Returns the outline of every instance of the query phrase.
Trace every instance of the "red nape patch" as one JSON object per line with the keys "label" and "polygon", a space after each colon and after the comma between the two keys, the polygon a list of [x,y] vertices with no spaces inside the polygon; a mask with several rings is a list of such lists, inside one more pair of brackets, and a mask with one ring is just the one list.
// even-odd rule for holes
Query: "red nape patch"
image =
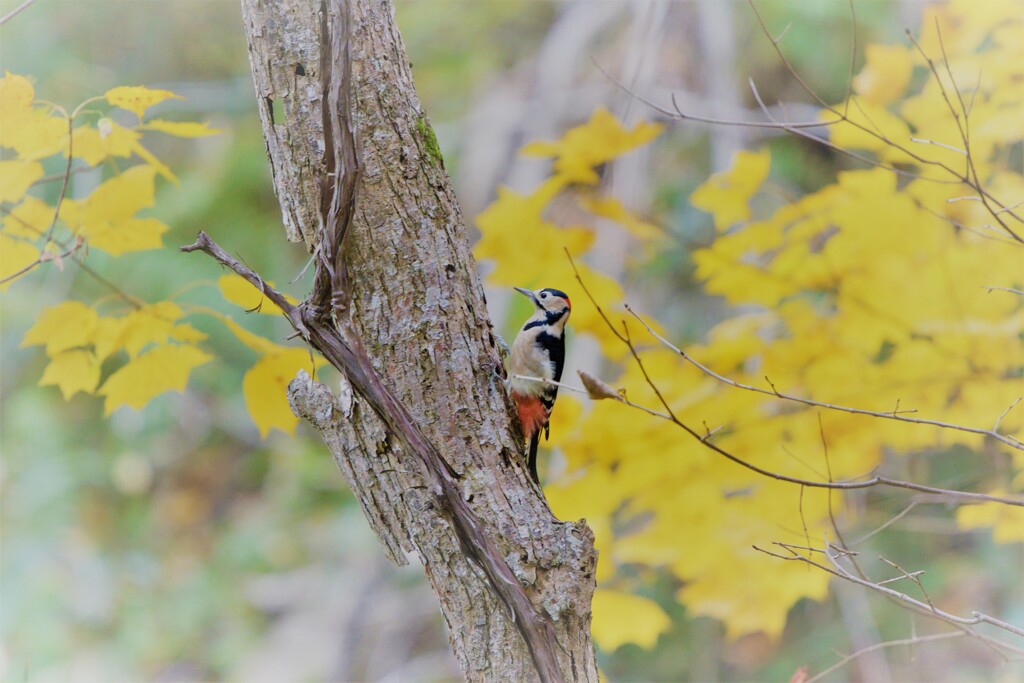
{"label": "red nape patch", "polygon": [[568,296],[567,295],[564,299],[566,303],[568,309],[571,311],[571,304],[570,300]]}
{"label": "red nape patch", "polygon": [[519,418],[527,439],[532,438],[532,436],[540,431],[548,421],[548,415],[546,410],[538,397],[512,394],[517,406]]}

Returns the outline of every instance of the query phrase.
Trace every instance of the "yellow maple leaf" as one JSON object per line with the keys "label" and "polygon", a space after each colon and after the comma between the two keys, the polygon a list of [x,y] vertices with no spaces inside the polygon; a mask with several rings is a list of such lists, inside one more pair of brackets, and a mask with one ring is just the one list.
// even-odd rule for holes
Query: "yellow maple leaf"
{"label": "yellow maple leaf", "polygon": [[123,348],[125,335],[126,317],[101,316],[98,322],[93,340],[94,350],[98,360],[102,362],[115,352]]}
{"label": "yellow maple leaf", "polygon": [[299,419],[292,413],[287,398],[287,388],[300,369],[304,369],[312,375],[317,367],[325,361],[312,359],[308,350],[301,348],[285,348],[287,349],[264,355],[246,373],[243,379],[243,392],[247,409],[254,422],[259,430],[261,438],[266,438],[271,429],[279,429],[288,434],[293,434]]}
{"label": "yellow maple leaf", "polygon": [[[27,267],[38,259],[41,252],[35,245],[22,239],[17,239],[5,234],[0,234],[0,280],[10,277]],[[0,284],[0,291],[4,290],[15,280],[11,279]]]}
{"label": "yellow maple leaf", "polygon": [[735,256],[725,251],[726,243],[719,240],[706,249],[702,249],[694,253],[693,260],[697,267],[696,278],[705,281],[705,289],[710,293],[723,295],[731,304],[758,303],[767,306],[774,306],[785,297],[798,291],[796,284],[771,273],[765,266],[741,256]]}
{"label": "yellow maple leaf", "polygon": [[[899,145],[919,154],[927,154],[937,148],[923,149],[911,141],[911,132],[906,120],[890,112],[883,106],[864,101],[851,104],[845,111],[847,120],[829,125],[829,140],[835,145],[843,149],[872,151],[885,162],[915,164],[914,158],[894,147]],[[835,121],[835,115],[824,110],[819,117],[824,121]],[[955,139],[938,140],[946,144],[957,143]]]}
{"label": "yellow maple leaf", "polygon": [[4,121],[0,129],[0,146],[14,149],[21,160],[29,161],[42,159],[62,151],[66,150],[68,139],[68,125],[66,119],[53,115],[41,108],[36,108],[22,115]]}
{"label": "yellow maple leaf", "polygon": [[51,357],[62,351],[91,344],[98,323],[99,317],[95,309],[79,301],[67,301],[44,309],[36,322],[25,334],[20,346],[45,345],[47,354]]}
{"label": "yellow maple leaf", "polygon": [[594,214],[608,218],[618,223],[635,237],[641,240],[653,240],[664,236],[662,230],[657,226],[639,219],[618,200],[613,197],[594,196],[582,199],[581,205],[587,210]]}
{"label": "yellow maple leaf", "polygon": [[[220,277],[217,283],[223,297],[228,301],[246,310],[269,315],[282,315],[281,309],[245,279],[236,274],[225,274]],[[285,295],[286,300],[294,305],[298,302],[292,297]],[[268,285],[273,287],[273,283],[268,281]]]}
{"label": "yellow maple leaf", "polygon": [[770,154],[766,149],[757,152],[741,151],[737,153],[729,170],[714,174],[694,191],[690,198],[691,203],[696,207],[713,214],[716,229],[722,231],[735,224],[750,219],[749,201],[767,177],[770,169]]}
{"label": "yellow maple leaf", "polygon": [[155,105],[168,99],[185,99],[169,90],[152,89],[142,86],[119,86],[107,91],[104,96],[110,104],[135,113],[141,121],[146,110]]}
{"label": "yellow maple leaf", "polygon": [[193,345],[159,345],[134,358],[109,376],[97,393],[105,398],[104,415],[109,415],[116,409],[124,405],[139,409],[157,396],[168,391],[184,391],[192,369],[212,360],[211,356]]}
{"label": "yellow maple leaf", "polygon": [[78,392],[93,393],[98,385],[100,378],[101,363],[93,352],[82,349],[72,349],[56,354],[47,366],[38,384],[42,386],[54,385],[58,386],[64,399],[68,400]]}
{"label": "yellow maple leaf", "polygon": [[[956,517],[957,525],[962,529],[991,528],[993,539],[998,543],[1004,543],[1024,542],[1024,509],[993,502],[987,502],[975,505],[967,505],[958,507]],[[995,491],[991,495],[1006,495],[1006,491]]]}
{"label": "yellow maple leaf", "polygon": [[46,234],[54,218],[55,208],[43,201],[33,196],[27,196],[4,217],[2,225],[6,235],[26,237],[34,240]]}
{"label": "yellow maple leaf", "polygon": [[104,221],[115,223],[134,217],[138,211],[153,206],[155,197],[155,169],[146,165],[137,165],[129,168],[99,185],[87,198],[74,205],[77,210],[69,210],[68,222],[76,227]]}
{"label": "yellow maple leaf", "polygon": [[119,338],[111,343],[116,348],[124,348],[130,356],[135,357],[149,344],[162,344],[171,339],[188,342],[202,341],[206,335],[187,324],[177,322],[184,314],[179,305],[169,301],[163,301],[141,307],[124,316]]}
{"label": "yellow maple leaf", "polygon": [[865,51],[866,64],[853,80],[853,87],[864,100],[873,105],[885,105],[903,95],[910,80],[915,52],[903,45],[890,45],[868,44]]}
{"label": "yellow maple leaf", "polygon": [[20,161],[0,161],[0,202],[17,202],[37,180],[43,176],[44,170],[41,164],[35,161],[28,162]]}
{"label": "yellow maple leaf", "polygon": [[140,136],[137,132],[122,126],[108,118],[100,118],[95,127],[89,126],[80,126],[75,128],[72,133],[72,154],[77,159],[81,159],[92,167],[109,157],[125,158],[130,157]]}
{"label": "yellow maple leaf", "polygon": [[156,218],[135,218],[138,212],[153,205],[155,196],[155,177],[157,170],[148,165],[135,165],[101,184],[84,201],[65,200],[60,217],[74,230],[96,247],[114,255],[141,250],[159,248],[162,244],[161,235],[169,228]]}
{"label": "yellow maple leaf", "polygon": [[594,591],[592,606],[593,613],[592,634],[598,645],[606,651],[610,652],[627,643],[634,643],[646,649],[654,647],[660,635],[668,629],[671,624],[671,620],[661,607],[652,600],[628,593],[600,588]]}
{"label": "yellow maple leaf", "polygon": [[273,342],[244,328],[229,317],[211,309],[204,309],[205,312],[221,320],[238,339],[245,345],[254,351],[262,355],[274,354],[290,348]]}
{"label": "yellow maple leaf", "polygon": [[31,110],[35,94],[34,87],[28,78],[5,71],[5,76],[0,81],[0,117],[5,123],[15,117]]}
{"label": "yellow maple leaf", "polygon": [[[505,187],[499,187],[497,199],[478,216],[476,222],[483,236],[473,249],[477,259],[494,259],[495,267],[487,279],[494,284],[529,287],[553,266],[567,265],[564,248],[576,255],[589,248],[594,238],[593,231],[586,227],[578,226],[560,228],[542,218],[544,209],[565,184],[563,179],[554,178],[547,181],[527,196]],[[522,250],[521,244],[530,244],[532,249]],[[556,286],[551,283],[539,286]]]}
{"label": "yellow maple leaf", "polygon": [[219,134],[221,130],[210,128],[208,123],[202,122],[181,122],[152,119],[139,126],[140,129],[147,130],[152,130],[179,137],[202,137]]}
{"label": "yellow maple leaf", "polygon": [[160,248],[163,246],[162,235],[170,229],[166,224],[156,218],[133,218],[115,223],[107,222],[92,223],[79,233],[88,240],[89,245],[114,256],[119,256],[126,253]]}
{"label": "yellow maple leaf", "polygon": [[0,82],[0,146],[14,149],[22,161],[31,161],[41,159],[51,155],[66,147],[68,136],[68,123],[66,118],[52,115],[48,109],[33,106],[35,92],[31,83],[27,78],[7,72]]}
{"label": "yellow maple leaf", "polygon": [[185,312],[175,303],[168,301],[160,301],[137,308],[122,316],[104,316],[99,318],[93,337],[95,352],[99,360],[103,361],[116,351],[124,349],[133,359],[150,344],[164,344],[170,340],[193,343],[206,339],[206,335],[188,324],[178,322]]}
{"label": "yellow maple leaf", "polygon": [[595,169],[600,165],[647,143],[659,135],[663,128],[662,124],[642,122],[630,129],[625,128],[613,114],[603,107],[599,107],[587,122],[566,132],[562,139],[556,142],[536,142],[526,145],[521,151],[522,155],[540,157],[555,157],[554,167],[557,174],[572,182],[594,184],[600,179]]}

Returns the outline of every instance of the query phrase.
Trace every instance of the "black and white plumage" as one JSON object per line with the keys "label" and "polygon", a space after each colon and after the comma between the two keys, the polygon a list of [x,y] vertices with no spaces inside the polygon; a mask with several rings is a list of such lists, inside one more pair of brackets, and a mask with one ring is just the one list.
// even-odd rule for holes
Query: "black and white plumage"
{"label": "black and white plumage", "polygon": [[565,360],[565,342],[564,329],[571,311],[571,304],[568,296],[560,290],[549,288],[533,291],[517,287],[515,289],[531,299],[535,308],[533,315],[524,323],[511,348],[509,368],[511,395],[515,401],[524,433],[530,442],[528,465],[532,479],[539,484],[536,462],[540,431],[543,430],[547,439],[551,411],[557,397],[557,387],[532,380],[516,378],[522,376],[560,382]]}

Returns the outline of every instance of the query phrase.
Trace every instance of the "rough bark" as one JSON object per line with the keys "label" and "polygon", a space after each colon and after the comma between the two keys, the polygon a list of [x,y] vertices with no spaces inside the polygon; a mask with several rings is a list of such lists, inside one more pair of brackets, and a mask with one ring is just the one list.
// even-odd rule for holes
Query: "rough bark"
{"label": "rough bark", "polygon": [[[339,49],[351,54],[351,125],[362,170],[352,218],[337,234],[331,230],[339,212],[335,187],[346,171],[336,134],[346,126],[331,106],[332,70],[345,56],[326,34],[335,30],[315,0],[242,0],[251,64],[277,193],[290,239],[302,239],[316,258],[319,278],[309,301],[313,308],[289,311],[290,318],[307,339],[347,373],[338,394],[302,375],[291,386],[292,407],[319,430],[391,560],[402,564],[408,551],[417,554],[437,595],[455,654],[469,680],[536,680],[539,648],[551,647],[557,671],[540,674],[543,679],[598,681],[589,630],[596,558],[590,531],[583,522],[566,523],[556,520],[523,467],[523,442],[499,373],[503,373],[467,233],[430,126],[418,102],[390,0],[354,0],[336,11],[351,18],[350,41]],[[319,329],[326,309],[341,331]],[[278,101],[285,121],[275,120],[272,102]],[[545,635],[557,643],[525,642]],[[325,280],[330,287],[328,301],[322,297]],[[369,368],[358,365],[364,351]]]}

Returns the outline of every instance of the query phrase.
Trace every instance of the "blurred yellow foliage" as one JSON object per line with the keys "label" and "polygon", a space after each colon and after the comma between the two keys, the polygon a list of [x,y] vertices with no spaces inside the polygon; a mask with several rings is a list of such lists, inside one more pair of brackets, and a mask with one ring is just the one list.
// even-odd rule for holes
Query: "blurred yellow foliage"
{"label": "blurred yellow foliage", "polygon": [[598,589],[594,593],[592,606],[595,612],[612,613],[629,617],[617,620],[605,620],[595,621],[592,628],[593,636],[607,648],[612,649],[626,643],[633,643],[649,648],[654,646],[660,633],[670,625],[670,618],[655,601],[628,593]]}
{"label": "blurred yellow foliage", "polygon": [[589,184],[596,184],[599,180],[598,170],[599,166],[653,140],[664,129],[661,124],[643,122],[630,129],[625,128],[618,119],[605,108],[599,107],[588,122],[568,131],[561,140],[553,142],[535,142],[527,145],[520,151],[523,155],[554,159],[554,169],[556,174],[571,182]]}
{"label": "blurred yellow foliage", "polygon": [[865,50],[866,65],[853,80],[853,86],[859,96],[865,101],[873,105],[885,105],[903,95],[911,77],[915,54],[910,46],[873,44],[867,46]]}
{"label": "blurred yellow foliage", "polygon": [[148,88],[144,86],[119,86],[107,91],[104,96],[110,104],[135,113],[141,121],[147,109],[168,99],[184,99],[171,91]]}
{"label": "blurred yellow foliage", "polygon": [[119,407],[124,406],[140,409],[157,396],[167,391],[184,392],[191,371],[196,367],[212,360],[212,356],[192,345],[160,345],[150,349],[112,373],[97,393],[106,397],[104,411],[108,415]]}
{"label": "blurred yellow foliage", "polygon": [[[770,172],[768,151],[740,152],[730,170],[714,175],[691,196],[692,204],[712,214],[718,237],[693,257],[707,290],[744,310],[711,329],[705,343],[687,347],[687,354],[737,382],[826,402],[882,412],[913,409],[917,416],[988,430],[1002,414],[1000,432],[1020,433],[1024,409],[1006,410],[1024,391],[1024,308],[1019,294],[990,288],[1024,289],[1023,253],[970,188],[952,174],[967,173],[964,141],[946,99],[958,107],[953,82],[943,73],[945,96],[913,46],[868,46],[865,67],[854,81],[855,101],[834,106],[848,118],[828,128],[831,143],[905,171],[903,178],[884,166],[843,172],[831,184],[760,216],[749,205]],[[606,400],[584,406],[563,398],[553,415],[552,444],[565,455],[565,472],[544,490],[560,518],[585,518],[594,530],[600,555],[592,632],[601,647],[612,649],[628,641],[649,647],[669,623],[643,599],[627,600],[620,568],[633,565],[667,569],[682,582],[677,597],[691,613],[720,619],[731,638],[758,631],[778,638],[790,609],[800,598],[824,599],[829,575],[770,558],[751,547],[776,541],[820,546],[843,496],[772,480],[725,459],[671,423]],[[978,434],[814,408],[725,385],[643,334],[638,343],[646,370],[678,419],[725,450],[767,470],[818,481],[862,476],[880,464],[884,453],[905,453],[957,444],[989,453],[1009,450]],[[496,262],[488,280],[497,285],[560,286],[574,297],[572,332],[593,334],[610,358],[623,361],[623,346],[577,293],[561,247],[567,246],[578,264],[593,242],[589,227],[560,228],[542,218],[554,199],[597,181],[597,166],[624,152],[625,129],[601,109],[588,124],[570,130],[562,141],[530,144],[525,153],[555,158],[553,177],[527,198],[501,189],[498,201],[481,215],[477,257]],[[942,62],[934,27],[939,24],[955,85],[974,100],[969,114],[972,175],[1003,207],[1000,216],[1020,226],[1013,212],[1024,199],[1024,182],[1005,149],[1024,138],[1021,37],[1024,13],[977,12],[973,3],[957,2],[927,10],[921,44],[934,60]],[[956,519],[963,528],[990,527],[997,543],[1022,540],[1024,523],[1016,509],[989,504],[960,508]],[[626,362],[611,386],[625,388],[629,400],[662,410],[637,364]],[[617,322],[623,294],[615,283],[581,267],[583,282]],[[583,209],[635,228],[614,203],[590,197],[579,202]],[[1019,458],[1010,479],[1019,492],[1024,479]],[[632,139],[646,142],[657,129],[640,126]],[[656,230],[633,230],[641,243],[655,238]],[[836,121],[835,112],[822,111],[822,121]]]}
{"label": "blurred yellow foliage", "polygon": [[[220,291],[225,300],[248,311],[271,315],[283,315],[281,309],[247,281],[239,275],[232,273],[223,275],[218,279],[217,284]],[[286,299],[293,304],[298,303],[295,299],[286,295]],[[267,285],[273,287],[274,283],[268,281]]]}
{"label": "blurred yellow foliage", "polygon": [[[79,301],[67,301],[45,309],[23,339],[22,346],[44,345],[50,362],[38,384],[58,386],[66,400],[80,391],[106,397],[105,410],[107,414],[125,404],[139,409],[155,396],[170,390],[183,391],[191,370],[212,358],[193,345],[207,336],[187,323],[179,322],[185,313],[178,305],[165,301],[149,305],[137,304],[124,316],[103,316],[93,307]],[[129,361],[111,373],[98,390],[103,362],[114,353],[124,350]]]}
{"label": "blurred yellow foliage", "polygon": [[[155,204],[157,174],[176,182],[175,175],[140,143],[148,131],[189,138],[216,134],[206,123],[142,119],[151,107],[169,99],[182,99],[172,92],[138,86],[113,88],[102,97],[87,101],[70,115],[52,105],[36,102],[34,87],[29,79],[8,73],[0,82],[0,145],[14,151],[18,158],[0,162],[0,199],[6,204],[0,237],[0,278],[15,279],[47,260],[61,261],[62,256],[75,255],[84,245],[118,256],[137,251],[161,248],[168,226],[156,218],[138,215]],[[182,320],[187,311],[171,300],[147,304],[122,293],[128,311],[104,316],[96,307],[80,301],[68,301],[45,309],[23,339],[22,346],[43,345],[50,360],[38,384],[57,386],[66,400],[81,392],[105,397],[106,414],[124,405],[139,409],[164,391],[183,391],[192,370],[213,357],[196,345],[207,336]],[[243,342],[262,356],[246,374],[242,383],[246,404],[262,437],[273,427],[292,433],[297,422],[286,401],[286,386],[300,367],[313,371],[322,361],[312,362],[306,349],[283,347],[246,330],[224,315],[214,312]],[[117,168],[84,199],[65,198],[52,204],[29,193],[45,172],[38,160],[59,154],[71,160],[60,163],[93,166],[112,160],[139,157],[144,163]],[[226,299],[250,309],[260,304],[260,294],[237,276],[224,276],[218,283]],[[128,128],[103,115],[96,118],[84,105],[100,100],[135,113],[140,122]],[[103,379],[103,363],[121,351],[128,359]],[[266,313],[281,313],[267,302]]]}
{"label": "blurred yellow foliage", "polygon": [[[957,512],[957,522],[960,527],[966,529],[979,528],[991,528],[994,541],[1001,543],[1024,542],[1024,510],[995,503],[983,503],[977,505],[960,507]],[[992,495],[1005,495],[1006,491],[992,491]]]}
{"label": "blurred yellow foliage", "polygon": [[767,177],[770,169],[770,157],[767,151],[753,152],[741,151],[737,155],[732,168],[728,171],[714,174],[691,195],[691,203],[698,208],[708,211],[714,215],[715,227],[719,230],[723,230],[750,217],[749,201]]}
{"label": "blurred yellow foliage", "polygon": [[296,376],[299,370],[305,370],[312,376],[317,367],[325,363],[322,359],[313,357],[306,348],[279,347],[279,350],[263,355],[246,373],[243,379],[243,392],[247,409],[263,438],[269,434],[270,430],[276,428],[288,434],[294,434],[299,418],[295,416],[289,405],[287,397],[287,387]]}
{"label": "blurred yellow foliage", "polygon": [[206,122],[181,122],[151,119],[138,127],[143,130],[152,130],[161,132],[178,137],[204,137],[217,134],[221,131],[211,128]]}
{"label": "blurred yellow foliage", "polygon": [[[243,376],[243,393],[247,410],[264,439],[274,427],[292,435],[298,422],[287,401],[287,386],[302,368],[311,375],[327,362],[320,357],[312,355],[310,349],[282,346],[247,330],[228,317],[213,311],[205,311],[221,320],[244,345],[259,354],[260,358]],[[244,294],[244,290],[234,291],[237,284],[234,278],[241,282],[258,297],[259,293],[240,277],[232,275],[222,277],[220,282],[221,290],[227,300],[251,311],[252,294]],[[243,299],[239,301],[232,297],[243,294]],[[266,305],[274,306],[267,300]]]}
{"label": "blurred yellow foliage", "polygon": [[0,202],[17,202],[36,181],[44,175],[43,165],[35,161],[16,161],[0,161]]}
{"label": "blurred yellow foliage", "polygon": [[99,383],[101,368],[93,351],[82,349],[72,349],[56,354],[46,368],[39,382],[40,386],[54,385],[59,387],[64,399],[68,400],[79,392],[94,393]]}

